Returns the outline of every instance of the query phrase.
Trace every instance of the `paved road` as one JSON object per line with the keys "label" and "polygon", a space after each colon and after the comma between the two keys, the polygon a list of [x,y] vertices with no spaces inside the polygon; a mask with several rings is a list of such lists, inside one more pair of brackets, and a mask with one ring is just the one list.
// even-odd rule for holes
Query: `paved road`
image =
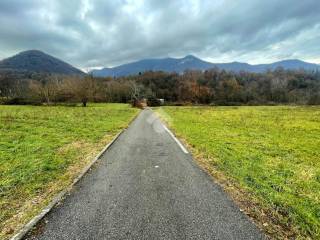
{"label": "paved road", "polygon": [[197,167],[190,155],[185,153],[167,132],[161,123],[150,110],[144,110],[126,131],[119,138],[102,157],[93,169],[78,183],[69,196],[46,217],[46,223],[37,235],[30,238],[35,239],[50,239],[54,240],[79,239],[197,239],[263,239],[262,233],[239,210],[227,196],[220,187],[213,183],[209,176]]}

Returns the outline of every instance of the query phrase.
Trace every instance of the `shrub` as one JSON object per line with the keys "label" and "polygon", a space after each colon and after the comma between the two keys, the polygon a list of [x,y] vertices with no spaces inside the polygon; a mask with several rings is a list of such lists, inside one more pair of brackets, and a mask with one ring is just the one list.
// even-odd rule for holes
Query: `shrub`
{"label": "shrub", "polygon": [[162,105],[161,104],[160,100],[153,96],[152,96],[148,98],[147,101],[147,105],[153,107],[158,106]]}

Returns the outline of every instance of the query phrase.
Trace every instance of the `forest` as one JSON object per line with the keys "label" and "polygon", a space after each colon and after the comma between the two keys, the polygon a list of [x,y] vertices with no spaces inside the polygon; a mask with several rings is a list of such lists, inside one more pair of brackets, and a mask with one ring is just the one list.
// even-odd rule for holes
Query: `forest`
{"label": "forest", "polygon": [[126,103],[142,99],[148,99],[151,106],[160,104],[159,99],[164,99],[166,105],[186,105],[190,104],[217,105],[274,105],[281,104],[314,105],[320,104],[320,72],[316,71],[294,70],[286,70],[282,68],[262,73],[240,72],[225,71],[215,68],[205,71],[188,70],[182,73],[171,73],[150,71],[131,76],[114,78],[97,78],[90,75],[82,76],[68,76],[38,73],[22,72],[18,73],[9,71],[0,73],[0,103],[5,104],[43,104],[74,103],[81,102],[85,107],[88,102],[105,102]]}

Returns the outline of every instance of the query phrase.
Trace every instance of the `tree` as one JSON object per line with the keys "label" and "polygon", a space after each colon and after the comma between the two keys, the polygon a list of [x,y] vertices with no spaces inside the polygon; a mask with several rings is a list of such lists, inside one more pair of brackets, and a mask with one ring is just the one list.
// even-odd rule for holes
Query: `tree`
{"label": "tree", "polygon": [[128,82],[118,79],[116,80],[110,80],[107,82],[106,83],[104,87],[105,91],[106,99],[107,102],[115,102],[126,103],[130,101],[131,97],[131,87]]}
{"label": "tree", "polygon": [[130,81],[129,85],[130,87],[130,91],[132,106],[136,107],[140,107],[141,94],[142,90],[141,92],[141,87],[134,81]]}
{"label": "tree", "polygon": [[97,81],[91,76],[86,76],[84,77],[70,77],[65,79],[64,82],[64,89],[67,94],[71,94],[76,101],[80,101],[81,102],[83,107],[86,107],[89,100],[93,100],[98,88]]}
{"label": "tree", "polygon": [[235,78],[234,77],[230,79],[225,79],[221,81],[220,82],[218,86],[219,97],[221,101],[232,102],[240,102],[241,100],[241,95],[240,90],[241,92],[241,87]]}
{"label": "tree", "polygon": [[51,104],[52,102],[56,102],[57,99],[56,99],[58,95],[61,90],[61,80],[57,77],[59,76],[51,75],[44,75],[44,76],[40,81],[32,80],[30,81],[29,86],[30,89],[32,93],[40,98],[41,101],[45,101],[47,104]]}

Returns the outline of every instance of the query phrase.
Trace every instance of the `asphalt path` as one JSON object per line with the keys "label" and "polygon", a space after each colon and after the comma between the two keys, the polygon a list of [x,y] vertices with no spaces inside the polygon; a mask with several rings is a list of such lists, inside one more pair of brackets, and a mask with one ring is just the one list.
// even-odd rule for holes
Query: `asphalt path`
{"label": "asphalt path", "polygon": [[151,110],[142,111],[131,125],[103,155],[94,166],[75,186],[69,195],[45,217],[36,234],[29,235],[27,239],[65,240],[70,239],[202,239],[264,239],[263,235],[258,229],[239,209],[230,199],[227,195],[205,172],[200,169],[187,151],[167,130]]}

